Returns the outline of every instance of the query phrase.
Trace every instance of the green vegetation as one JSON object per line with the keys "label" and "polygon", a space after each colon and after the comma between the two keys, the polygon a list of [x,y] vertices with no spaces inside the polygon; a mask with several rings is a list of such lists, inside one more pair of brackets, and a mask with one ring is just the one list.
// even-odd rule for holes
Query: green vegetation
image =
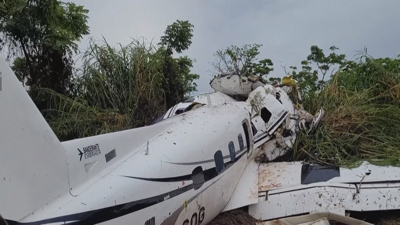
{"label": "green vegetation", "polygon": [[89,34],[89,28],[87,24],[87,16],[88,10],[72,3],[63,3],[57,0],[5,0],[0,5],[0,49],[8,50],[7,55],[9,59],[14,59],[12,68],[19,79],[24,85],[29,86],[29,93],[37,106],[58,136],[62,141],[137,127],[147,125],[157,116],[164,112],[170,107],[181,101],[197,88],[195,81],[200,76],[190,72],[194,61],[186,56],[174,57],[174,53],[181,53],[189,48],[191,44],[193,25],[188,22],[179,20],[168,26],[159,44],[155,46],[139,40],[133,40],[130,44],[116,48],[109,45],[105,40],[101,43],[92,42],[83,55],[83,68],[74,68],[73,55],[77,53],[77,44],[83,36]]}
{"label": "green vegetation", "polygon": [[260,77],[260,80],[265,82],[265,78],[273,69],[273,64],[270,59],[266,59],[258,60],[257,56],[259,55],[259,48],[263,46],[260,44],[245,44],[244,46],[240,47],[232,45],[232,46],[222,49],[218,50],[214,53],[215,61],[211,63],[214,68],[214,73],[217,74],[229,73],[234,72],[242,76],[256,75]]}
{"label": "green vegetation", "polygon": [[339,62],[339,71],[333,75],[329,81],[324,82],[319,89],[318,85],[322,82],[307,83],[312,87],[310,92],[306,93],[305,106],[308,111],[315,113],[321,106],[326,112],[322,124],[315,134],[308,136],[302,133],[297,141],[292,160],[307,159],[322,163],[351,166],[363,159],[375,164],[400,166],[400,123],[400,81],[400,57],[392,59],[388,58],[376,59],[365,56],[356,61]]}
{"label": "green vegetation", "polygon": [[[64,3],[57,0],[4,0],[0,5],[0,49],[6,50],[8,58],[13,60],[12,69],[23,84],[29,87],[29,93],[37,106],[58,136],[62,141],[121,130],[147,125],[156,117],[175,104],[181,101],[196,90],[198,75],[191,72],[194,60],[186,56],[175,57],[191,47],[194,26],[187,21],[178,20],[166,28],[160,42],[155,45],[139,40],[134,40],[128,45],[115,47],[108,44],[106,40],[102,42],[91,42],[89,48],[83,53],[83,64],[81,68],[75,68],[72,58],[77,52],[77,44],[83,36],[89,34],[87,9],[72,3]],[[400,117],[399,103],[400,99],[400,58],[383,58],[375,59],[365,54],[355,60],[348,60],[345,55],[336,53],[339,49],[332,45],[329,55],[317,46],[311,46],[310,53],[302,63],[300,69],[290,65],[288,72],[284,66],[285,75],[290,75],[297,80],[304,97],[303,104],[307,111],[314,113],[321,107],[325,109],[325,117],[315,135],[300,134],[290,158],[292,160],[311,160],[331,164],[350,165],[361,159],[380,164],[400,165],[400,152],[399,125]],[[265,81],[281,80],[281,78],[268,77],[274,63],[269,59],[258,59],[260,44],[246,44],[241,47],[232,46],[215,51],[213,66],[216,73],[236,72],[243,76],[256,75]]]}
{"label": "green vegetation", "polygon": [[83,35],[89,34],[89,28],[86,24],[88,11],[81,6],[78,6],[72,3],[64,3],[54,0],[4,0],[0,5],[0,31],[1,35],[0,44],[1,49],[8,47],[8,52],[7,56],[14,59],[13,69],[20,80],[26,85],[33,87],[38,87],[49,88],[61,94],[71,96],[73,87],[72,79],[73,75],[73,64],[72,57],[74,53],[77,53],[77,42],[81,39]]}
{"label": "green vegetation", "polygon": [[[317,46],[311,46],[310,53],[305,60],[301,62],[302,67],[299,72],[295,66],[290,66],[290,72],[283,68],[287,76],[291,76],[298,81],[298,86],[302,91],[304,108],[311,113],[316,113],[321,107],[326,111],[320,127],[315,134],[309,135],[300,132],[293,151],[284,159],[289,160],[304,160],[333,165],[352,166],[361,160],[366,160],[377,165],[391,165],[400,166],[400,122],[400,63],[400,56],[396,58],[381,58],[375,59],[363,52],[357,60],[347,60],[345,55],[336,53],[339,49],[334,46],[330,47],[331,52],[327,55]],[[238,71],[245,76],[255,74],[262,76],[268,74],[268,69],[263,73],[257,73],[255,67],[260,64],[252,63],[259,53],[258,49],[261,45],[246,45],[241,48],[233,46],[224,50],[217,51],[214,66],[218,72]],[[280,80],[280,78],[269,77],[269,81]],[[268,58],[262,61],[270,61]]]}

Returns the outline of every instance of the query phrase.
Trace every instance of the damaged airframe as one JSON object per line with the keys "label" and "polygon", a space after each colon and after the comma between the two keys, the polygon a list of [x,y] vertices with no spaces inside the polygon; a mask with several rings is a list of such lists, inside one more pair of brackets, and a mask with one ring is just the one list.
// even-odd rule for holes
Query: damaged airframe
{"label": "damaged airframe", "polygon": [[283,79],[282,84],[273,85],[260,83],[256,78],[229,74],[216,76],[210,84],[216,92],[199,95],[174,106],[149,126],[63,142],[59,141],[3,58],[0,65],[3,86],[0,90],[1,114],[0,145],[0,223],[11,224],[142,224],[146,225],[171,224],[195,225],[208,223],[220,213],[247,206],[250,215],[257,219],[268,220],[302,214],[327,212],[343,215],[350,211],[370,211],[399,209],[400,201],[397,197],[400,186],[400,168],[374,166],[367,163],[352,169],[306,164],[299,162],[279,162],[257,163],[255,159],[263,156],[265,161],[271,161],[284,154],[291,149],[298,133],[306,132],[312,135],[325,113],[322,109],[313,116],[302,108],[301,95],[295,81],[289,77]]}

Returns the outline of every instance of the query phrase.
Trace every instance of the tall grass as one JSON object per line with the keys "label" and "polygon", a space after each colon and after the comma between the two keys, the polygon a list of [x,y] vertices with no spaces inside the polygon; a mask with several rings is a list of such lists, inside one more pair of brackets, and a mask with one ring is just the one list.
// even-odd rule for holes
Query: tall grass
{"label": "tall grass", "polygon": [[337,72],[332,79],[318,95],[306,103],[308,110],[314,112],[321,107],[325,109],[325,116],[319,129],[313,135],[299,134],[292,156],[292,160],[307,160],[334,165],[351,166],[360,161],[365,160],[378,165],[393,165],[400,166],[400,75],[385,68],[372,60],[367,60],[352,70]]}
{"label": "tall grass", "polygon": [[77,80],[78,96],[75,100],[46,89],[37,89],[37,98],[45,99],[48,106],[46,111],[42,112],[57,135],[62,140],[66,140],[128,129],[148,124],[158,115],[165,111],[164,103],[165,99],[164,93],[161,87],[163,79],[162,69],[163,65],[163,55],[158,53],[155,47],[140,41],[136,40],[126,46],[121,46],[117,49],[112,47],[105,41],[100,44],[92,42],[89,49],[83,54],[83,65],[81,73]]}

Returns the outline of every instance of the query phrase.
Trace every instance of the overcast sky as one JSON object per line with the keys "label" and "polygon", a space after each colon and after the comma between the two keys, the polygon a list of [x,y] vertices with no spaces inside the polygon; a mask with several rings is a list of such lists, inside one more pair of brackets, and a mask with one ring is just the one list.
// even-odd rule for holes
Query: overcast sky
{"label": "overcast sky", "polygon": [[153,40],[156,44],[167,26],[178,20],[187,20],[194,25],[192,45],[184,54],[197,60],[193,69],[194,73],[200,74],[200,78],[197,82],[199,92],[206,92],[212,90],[209,86],[212,67],[210,63],[214,59],[213,54],[216,50],[230,46],[258,43],[263,44],[259,58],[270,58],[274,64],[274,70],[270,76],[281,76],[285,74],[279,64],[298,65],[310,52],[310,45],[317,45],[328,52],[330,46],[334,45],[340,48],[339,53],[345,53],[349,59],[353,59],[358,50],[362,50],[365,45],[368,49],[368,53],[374,57],[394,57],[400,54],[400,0],[313,0],[240,0],[215,0],[211,1],[191,0],[134,0],[71,0],[77,4],[82,5],[89,10],[89,24],[91,34],[83,39],[79,49],[84,50],[88,45],[89,36],[99,40],[104,36],[109,43],[117,47],[117,43],[128,44],[132,38],[144,37],[149,41]]}

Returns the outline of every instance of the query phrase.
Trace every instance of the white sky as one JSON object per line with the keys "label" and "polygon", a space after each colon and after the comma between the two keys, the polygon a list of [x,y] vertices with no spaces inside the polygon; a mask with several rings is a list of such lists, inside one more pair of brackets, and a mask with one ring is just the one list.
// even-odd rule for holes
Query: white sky
{"label": "white sky", "polygon": [[356,52],[366,46],[369,54],[375,57],[394,57],[400,54],[400,0],[296,0],[254,0],[250,1],[228,0],[198,1],[192,0],[141,0],[70,0],[89,9],[89,16],[90,36],[85,37],[80,44],[80,49],[85,50],[88,45],[89,38],[102,39],[102,35],[112,45],[117,47],[117,43],[127,44],[134,38],[144,37],[149,41],[158,42],[166,27],[177,20],[189,20],[194,26],[192,45],[184,54],[197,60],[192,71],[201,75],[197,83],[199,92],[204,92],[212,90],[209,86],[212,67],[210,63],[214,59],[213,54],[216,50],[230,46],[258,43],[263,44],[259,58],[270,58],[274,64],[274,70],[270,76],[281,76],[285,74],[279,63],[298,66],[310,52],[310,45],[319,45],[327,54],[330,46],[335,45],[350,59],[354,59]]}

